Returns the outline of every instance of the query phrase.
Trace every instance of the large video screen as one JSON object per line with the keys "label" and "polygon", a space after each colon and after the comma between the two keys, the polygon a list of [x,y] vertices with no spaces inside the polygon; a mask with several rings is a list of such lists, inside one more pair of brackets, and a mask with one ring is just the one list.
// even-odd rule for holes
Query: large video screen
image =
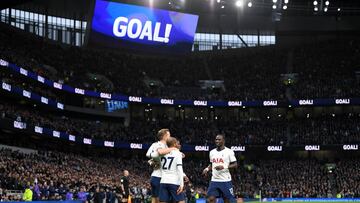
{"label": "large video screen", "polygon": [[164,52],[175,52],[180,53],[190,51],[192,46],[197,25],[198,19],[197,15],[188,14],[139,6],[101,0],[96,0],[91,26],[91,30],[89,38],[89,45],[97,45],[117,48],[118,47],[126,47],[134,49]]}

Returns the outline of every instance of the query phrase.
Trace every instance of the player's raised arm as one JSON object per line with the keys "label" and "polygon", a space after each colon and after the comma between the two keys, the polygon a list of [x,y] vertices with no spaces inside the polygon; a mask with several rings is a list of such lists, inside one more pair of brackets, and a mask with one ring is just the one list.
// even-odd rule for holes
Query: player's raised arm
{"label": "player's raised arm", "polygon": [[158,146],[159,147],[154,146],[154,144],[152,144],[150,148],[148,150],[146,154],[147,157],[150,158],[157,158],[161,156],[165,155],[171,152],[171,151],[177,149],[175,148],[162,148]]}

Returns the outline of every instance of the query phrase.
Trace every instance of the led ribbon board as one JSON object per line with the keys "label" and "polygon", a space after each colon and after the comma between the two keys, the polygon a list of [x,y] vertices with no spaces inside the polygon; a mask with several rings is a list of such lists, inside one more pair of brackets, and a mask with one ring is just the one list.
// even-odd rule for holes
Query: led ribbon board
{"label": "led ribbon board", "polygon": [[93,18],[91,27],[92,31],[90,35],[90,44],[94,43],[98,45],[103,45],[112,47],[127,46],[125,47],[144,49],[148,48],[152,50],[180,52],[190,51],[192,46],[196,29],[198,18],[198,16],[189,14],[157,9],[100,0],[96,0]]}

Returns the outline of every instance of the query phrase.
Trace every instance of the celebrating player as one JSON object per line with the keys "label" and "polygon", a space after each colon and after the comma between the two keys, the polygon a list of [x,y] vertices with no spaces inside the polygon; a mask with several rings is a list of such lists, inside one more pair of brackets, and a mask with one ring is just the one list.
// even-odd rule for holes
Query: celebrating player
{"label": "celebrating player", "polygon": [[150,163],[153,167],[154,169],[151,175],[151,180],[150,180],[152,196],[152,203],[159,203],[160,179],[161,180],[160,160],[161,156],[162,156],[166,154],[177,148],[168,148],[166,144],[166,142],[171,136],[169,129],[162,129],[158,131],[157,136],[159,140],[159,141],[152,144],[145,155],[149,158],[151,158]]}
{"label": "celebrating player", "polygon": [[[161,158],[161,170],[162,174],[160,188],[160,192],[159,199],[161,203],[167,202],[174,201],[178,203],[185,203],[185,196],[183,192],[184,182],[184,176],[182,164],[182,157],[183,159],[182,153],[178,150],[173,150],[168,154]],[[167,140],[167,147],[175,147],[179,149],[180,145],[179,141],[175,138],[172,137]]]}
{"label": "celebrating player", "polygon": [[215,140],[216,148],[210,151],[210,156],[209,154],[210,161],[210,165],[203,170],[204,175],[211,171],[212,171],[212,176],[210,184],[207,192],[208,202],[215,203],[216,199],[222,197],[224,200],[224,202],[236,202],[236,201],[231,180],[231,175],[228,169],[233,169],[237,168],[237,163],[235,155],[233,151],[225,146],[225,136],[221,134],[217,135]]}

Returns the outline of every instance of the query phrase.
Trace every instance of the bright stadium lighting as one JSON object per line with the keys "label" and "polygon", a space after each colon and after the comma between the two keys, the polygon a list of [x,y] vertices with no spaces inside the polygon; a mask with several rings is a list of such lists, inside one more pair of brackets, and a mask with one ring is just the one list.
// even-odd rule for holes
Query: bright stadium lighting
{"label": "bright stadium lighting", "polygon": [[314,7],[314,11],[318,12],[316,11],[318,11],[318,7]]}
{"label": "bright stadium lighting", "polygon": [[284,0],[284,3],[287,4],[289,3],[289,0]]}
{"label": "bright stadium lighting", "polygon": [[220,7],[223,9],[226,7],[223,5]]}
{"label": "bright stadium lighting", "polygon": [[324,10],[324,12],[327,12],[328,11],[328,7],[325,7]]}
{"label": "bright stadium lighting", "polygon": [[315,6],[319,5],[318,4],[317,0],[314,0],[313,5]]}
{"label": "bright stadium lighting", "polygon": [[341,10],[341,8],[338,8],[337,11],[340,12]]}
{"label": "bright stadium lighting", "polygon": [[221,1],[222,0],[217,0],[217,3],[220,3]]}
{"label": "bright stadium lighting", "polygon": [[236,3],[237,8],[238,7],[242,7],[244,2],[242,1],[244,0],[237,0]]}
{"label": "bright stadium lighting", "polygon": [[273,3],[277,3],[277,0],[273,0]]}
{"label": "bright stadium lighting", "polygon": [[326,1],[325,4],[327,6],[329,6],[329,1]]}
{"label": "bright stadium lighting", "polygon": [[248,2],[248,7],[252,8],[250,7],[252,7],[252,2]]}
{"label": "bright stadium lighting", "polygon": [[278,7],[274,4],[272,7],[274,10]]}
{"label": "bright stadium lighting", "polygon": [[283,10],[286,10],[287,9],[287,5],[284,5],[283,8]]}

